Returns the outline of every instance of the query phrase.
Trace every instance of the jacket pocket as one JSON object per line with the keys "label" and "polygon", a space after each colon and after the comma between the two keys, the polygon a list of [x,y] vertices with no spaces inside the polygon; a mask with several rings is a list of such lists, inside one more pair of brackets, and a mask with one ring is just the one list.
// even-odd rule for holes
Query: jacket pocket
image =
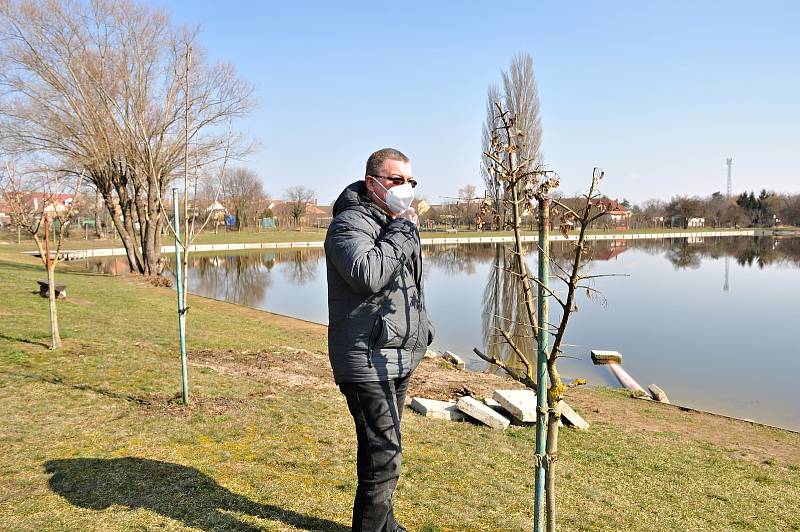
{"label": "jacket pocket", "polygon": [[367,359],[368,367],[372,368],[372,352],[376,347],[380,347],[385,340],[386,336],[386,325],[385,320],[381,313],[376,313],[376,316],[369,334],[367,348]]}
{"label": "jacket pocket", "polygon": [[416,335],[410,334],[408,328],[403,320],[403,327],[400,326],[393,320],[391,315],[381,315],[381,322],[382,326],[381,333],[375,347],[391,349],[407,349],[416,340]]}

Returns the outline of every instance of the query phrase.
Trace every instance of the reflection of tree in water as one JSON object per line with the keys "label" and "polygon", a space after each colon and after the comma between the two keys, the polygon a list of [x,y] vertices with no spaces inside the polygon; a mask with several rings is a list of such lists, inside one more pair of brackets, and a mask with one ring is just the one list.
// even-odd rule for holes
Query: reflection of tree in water
{"label": "reflection of tree in water", "polygon": [[[502,328],[510,334],[518,348],[527,355],[530,361],[535,362],[537,345],[529,322],[522,291],[518,286],[521,281],[519,277],[509,271],[514,265],[513,249],[500,245],[492,246],[494,256],[484,292],[483,313],[483,337],[487,355],[494,356],[509,364],[522,364],[499,333],[497,328]],[[555,241],[551,243],[551,259],[550,263],[551,277],[550,286],[557,294],[567,287],[556,276],[570,270],[574,242]],[[591,263],[597,260],[608,260],[622,252],[627,246],[604,241],[587,243],[588,248],[585,252],[586,261],[582,267],[581,274],[587,274]],[[550,322],[557,323],[561,318],[561,309],[551,302],[550,309]],[[536,272],[539,268],[531,268],[531,263],[536,261],[536,243],[530,243],[531,249],[528,265],[528,272]],[[596,301],[602,301],[602,297],[593,293],[589,296],[584,296]],[[497,367],[491,367],[491,371],[501,372]],[[588,280],[582,284],[593,284]]]}
{"label": "reflection of tree in water", "polygon": [[702,255],[699,249],[689,244],[685,241],[681,244],[671,247],[665,254],[665,258],[671,262],[676,269],[696,269],[700,268]]}
{"label": "reflection of tree in water", "polygon": [[300,286],[313,282],[317,276],[317,270],[320,260],[324,254],[324,250],[321,248],[317,249],[307,249],[295,251],[285,255],[278,262],[282,263],[281,270],[285,277],[290,283]]}
{"label": "reflection of tree in water", "polygon": [[193,285],[197,287],[195,291],[205,294],[210,294],[217,298],[247,306],[253,306],[262,300],[272,282],[270,271],[274,262],[269,254],[243,254],[239,255],[204,257],[190,257],[190,279]]}
{"label": "reflection of tree in water", "polygon": [[699,267],[703,258],[712,258],[733,257],[742,266],[758,265],[759,269],[771,264],[779,264],[800,265],[800,238],[778,238],[770,236],[752,237],[707,237],[699,241],[692,241],[686,238],[642,240],[633,241],[632,247],[656,254],[661,253],[678,269]]}
{"label": "reflection of tree in water", "polygon": [[427,246],[424,251],[424,259],[427,264],[435,267],[449,276],[455,276],[460,274],[473,275],[476,271],[476,264],[484,263],[494,259],[494,246],[482,244],[450,244],[438,245]]}
{"label": "reflection of tree in water", "polygon": [[[512,250],[502,245],[494,245],[492,250],[494,254],[484,291],[483,312],[483,336],[487,355],[506,361],[518,361],[507,343],[498,332],[498,328],[505,330],[512,336],[516,345],[523,353],[531,354],[530,360],[535,360],[536,343],[532,336],[532,331],[519,286],[520,278],[509,271],[513,266],[514,256]],[[491,367],[491,371],[499,371],[496,367]]]}

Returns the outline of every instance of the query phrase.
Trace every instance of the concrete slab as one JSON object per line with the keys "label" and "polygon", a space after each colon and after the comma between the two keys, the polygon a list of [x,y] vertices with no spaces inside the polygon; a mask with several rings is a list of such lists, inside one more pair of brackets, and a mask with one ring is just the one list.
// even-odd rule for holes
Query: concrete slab
{"label": "concrete slab", "polygon": [[410,408],[426,417],[454,421],[463,421],[466,417],[461,411],[457,409],[455,402],[437,400],[414,397],[411,402]]}
{"label": "concrete slab", "polygon": [[442,354],[443,358],[453,364],[457,369],[461,370],[465,369],[465,362],[457,355],[449,351],[445,351],[443,355]]}
{"label": "concrete slab", "polygon": [[534,423],[536,420],[536,394],[531,390],[513,389],[515,390],[494,390],[493,398],[514,417],[522,422],[529,423]]}
{"label": "concrete slab", "polygon": [[622,358],[621,354],[617,351],[605,350],[591,350],[590,355],[592,360],[595,365],[613,363],[622,364]]}
{"label": "concrete slab", "polygon": [[485,398],[482,402],[500,414],[506,416],[510,415],[506,409],[498,402],[492,398]]}
{"label": "concrete slab", "polygon": [[571,408],[568,404],[560,400],[559,407],[561,415],[561,419],[569,425],[581,430],[587,430],[590,426],[588,422],[587,422]]}
{"label": "concrete slab", "polygon": [[469,416],[494,429],[502,430],[506,428],[510,425],[510,420],[504,416],[496,412],[491,408],[473,397],[466,396],[460,398],[457,404],[457,408]]}
{"label": "concrete slab", "polygon": [[660,387],[655,384],[650,384],[648,387],[648,391],[649,391],[653,399],[662,403],[671,404],[670,399],[669,401],[667,394]]}

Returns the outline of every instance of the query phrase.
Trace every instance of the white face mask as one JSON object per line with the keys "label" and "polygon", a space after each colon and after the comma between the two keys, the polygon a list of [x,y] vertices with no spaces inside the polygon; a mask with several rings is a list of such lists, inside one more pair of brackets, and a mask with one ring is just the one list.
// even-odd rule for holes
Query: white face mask
{"label": "white face mask", "polygon": [[405,211],[410,208],[414,198],[414,190],[410,183],[406,183],[394,186],[388,189],[381,184],[378,180],[373,178],[374,182],[386,191],[386,196],[385,201],[390,211],[394,214],[398,214]]}

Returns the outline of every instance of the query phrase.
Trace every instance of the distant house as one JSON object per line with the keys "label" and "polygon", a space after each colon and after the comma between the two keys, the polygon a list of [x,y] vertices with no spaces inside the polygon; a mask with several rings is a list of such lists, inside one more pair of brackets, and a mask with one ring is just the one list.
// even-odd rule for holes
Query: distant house
{"label": "distant house", "polygon": [[693,218],[688,218],[687,221],[687,225],[685,225],[689,228],[694,227],[704,227],[705,223],[705,218],[695,217]]}
{"label": "distant house", "polygon": [[319,212],[316,219],[315,225],[318,227],[327,227],[331,222],[333,218],[333,214],[332,213],[333,209],[333,205],[315,205],[315,207]]}
{"label": "distant house", "polygon": [[0,227],[4,227],[8,225],[11,221],[10,208],[8,204],[0,201]]}
{"label": "distant house", "polygon": [[68,209],[76,200],[76,194],[52,194],[44,192],[30,191],[21,191],[19,192],[9,193],[6,197],[8,201],[13,201],[14,204],[21,204],[30,213],[35,215],[44,212],[59,215]]}
{"label": "distant house", "polygon": [[[331,218],[332,207],[328,206],[318,206],[316,200],[306,203],[304,212],[299,221],[302,226],[317,226],[325,222],[329,223]],[[274,218],[276,218],[280,227],[289,227],[295,223],[292,213],[294,203],[289,201],[275,199],[268,201],[267,210],[272,212]]]}
{"label": "distant house", "polygon": [[27,198],[29,206],[35,211],[43,210],[49,213],[61,213],[70,207],[77,197],[73,194],[50,194],[42,192],[30,192]]}
{"label": "distant house", "polygon": [[606,213],[606,220],[611,223],[614,224],[626,223],[632,214],[630,210],[616,200],[614,200],[604,197],[603,197],[593,201],[593,204],[602,208]]}

